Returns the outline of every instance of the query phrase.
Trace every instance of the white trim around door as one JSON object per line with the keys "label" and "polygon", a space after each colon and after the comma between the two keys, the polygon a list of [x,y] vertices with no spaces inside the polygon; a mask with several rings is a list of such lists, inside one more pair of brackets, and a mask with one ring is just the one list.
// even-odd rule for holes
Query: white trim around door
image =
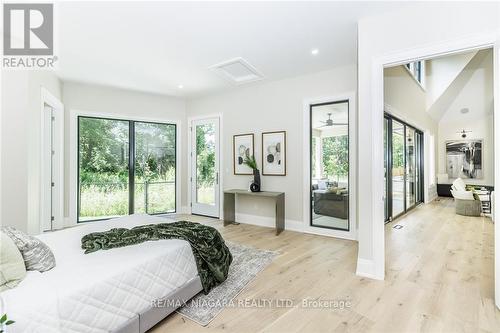
{"label": "white trim around door", "polygon": [[[360,145],[370,143],[371,155],[373,162],[371,173],[372,183],[372,190],[369,197],[370,207],[361,207],[370,213],[370,218],[363,222],[362,228],[370,230],[369,235],[372,248],[373,258],[369,260],[358,257],[357,275],[384,280],[385,267],[384,205],[383,201],[384,181],[383,135],[384,85],[383,68],[404,64],[412,61],[421,60],[442,56],[489,48],[493,48],[494,52],[494,115],[497,115],[500,110],[499,102],[500,96],[499,86],[500,70],[500,57],[499,53],[500,39],[498,32],[484,32],[486,33],[446,41],[431,43],[423,47],[407,48],[398,52],[392,51],[388,54],[371,58],[370,81],[371,98],[369,102],[370,107],[360,111],[360,117],[369,112],[374,113],[367,119],[372,119],[371,132],[360,141]],[[500,309],[500,228],[495,222],[495,303]],[[498,135],[500,128],[500,117],[495,116],[494,123],[495,188],[500,188],[500,135]],[[366,247],[365,240],[360,238],[360,247]]]}

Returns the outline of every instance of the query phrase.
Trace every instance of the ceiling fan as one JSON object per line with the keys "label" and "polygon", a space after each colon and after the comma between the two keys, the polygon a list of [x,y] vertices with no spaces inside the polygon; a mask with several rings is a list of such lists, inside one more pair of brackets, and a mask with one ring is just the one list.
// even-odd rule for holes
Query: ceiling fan
{"label": "ceiling fan", "polygon": [[327,113],[328,117],[329,118],[325,121],[319,121],[325,125],[320,126],[320,128],[323,127],[328,127],[336,125],[349,125],[346,123],[339,123],[335,122],[331,119],[332,113]]}

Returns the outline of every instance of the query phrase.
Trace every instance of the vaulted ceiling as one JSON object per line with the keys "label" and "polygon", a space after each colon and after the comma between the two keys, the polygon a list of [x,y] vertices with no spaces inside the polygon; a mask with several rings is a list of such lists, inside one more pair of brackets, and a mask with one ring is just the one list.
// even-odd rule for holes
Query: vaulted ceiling
{"label": "vaulted ceiling", "polygon": [[[441,93],[437,96],[434,102],[428,106],[427,112],[437,121],[453,121],[459,119],[476,119],[492,112],[493,108],[493,53],[491,49],[488,49],[480,51],[433,60],[429,62],[442,61],[449,64],[441,64],[441,66],[445,65],[451,75],[449,81],[446,81]],[[456,57],[462,57],[463,61],[461,63],[457,61]],[[466,109],[466,113],[462,112]]]}
{"label": "vaulted ceiling", "polygon": [[[58,74],[62,79],[107,85],[137,90],[179,96],[197,96],[235,87],[208,68],[213,65],[237,57],[242,57],[263,74],[266,80],[275,80],[328,69],[333,67],[356,64],[357,22],[362,17],[400,9],[411,4],[398,2],[141,2],[60,2],[56,3],[56,35],[60,69]],[[317,49],[317,55],[312,54],[312,49]]]}

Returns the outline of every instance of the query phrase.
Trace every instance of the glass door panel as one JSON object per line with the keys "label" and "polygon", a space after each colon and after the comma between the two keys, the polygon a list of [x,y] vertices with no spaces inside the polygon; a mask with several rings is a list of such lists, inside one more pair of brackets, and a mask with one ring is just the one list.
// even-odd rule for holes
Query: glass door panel
{"label": "glass door panel", "polygon": [[78,204],[78,222],[111,218],[129,214],[129,121],[84,117],[78,117],[78,171],[79,189]]}
{"label": "glass door panel", "polygon": [[415,138],[415,130],[407,125],[406,130],[405,150],[406,154],[405,181],[406,191],[406,210],[414,206],[416,202],[416,158],[415,145],[416,147]]}
{"label": "glass door panel", "polygon": [[405,211],[405,199],[404,195],[405,187],[404,189],[405,181],[405,126],[398,121],[392,120],[392,193],[392,217],[395,217]]}
{"label": "glass door panel", "polygon": [[216,117],[211,119],[206,119],[193,121],[192,126],[192,172],[192,213],[206,216],[219,217],[219,152],[219,121]]}
{"label": "glass door panel", "polygon": [[145,122],[134,122],[134,129],[135,157],[135,166],[134,183],[135,187],[134,196],[134,212],[151,214],[168,213],[175,212],[176,202],[176,125]]}

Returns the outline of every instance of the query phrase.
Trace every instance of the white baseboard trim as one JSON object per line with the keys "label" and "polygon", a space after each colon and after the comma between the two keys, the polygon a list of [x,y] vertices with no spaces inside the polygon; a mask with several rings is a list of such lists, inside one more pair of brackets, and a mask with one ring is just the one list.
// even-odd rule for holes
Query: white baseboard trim
{"label": "white baseboard trim", "polygon": [[[235,218],[238,223],[248,224],[265,227],[275,228],[275,217],[269,217],[252,215],[248,214],[236,213]],[[285,222],[285,230],[295,231],[299,232],[303,232],[303,222],[299,221],[287,219]]]}
{"label": "white baseboard trim", "polygon": [[369,278],[371,279],[380,280],[384,280],[384,278],[383,274],[376,273],[376,269],[374,261],[360,258],[358,258],[357,263],[356,275]]}
{"label": "white baseboard trim", "polygon": [[[310,226],[301,221],[296,220],[286,219],[285,222],[285,230],[324,236],[331,237],[341,238],[345,239],[356,240],[356,236],[343,231],[331,229],[315,227]],[[252,215],[248,214],[236,213],[235,219],[239,223],[248,224],[265,227],[275,228],[275,217],[269,217]]]}

